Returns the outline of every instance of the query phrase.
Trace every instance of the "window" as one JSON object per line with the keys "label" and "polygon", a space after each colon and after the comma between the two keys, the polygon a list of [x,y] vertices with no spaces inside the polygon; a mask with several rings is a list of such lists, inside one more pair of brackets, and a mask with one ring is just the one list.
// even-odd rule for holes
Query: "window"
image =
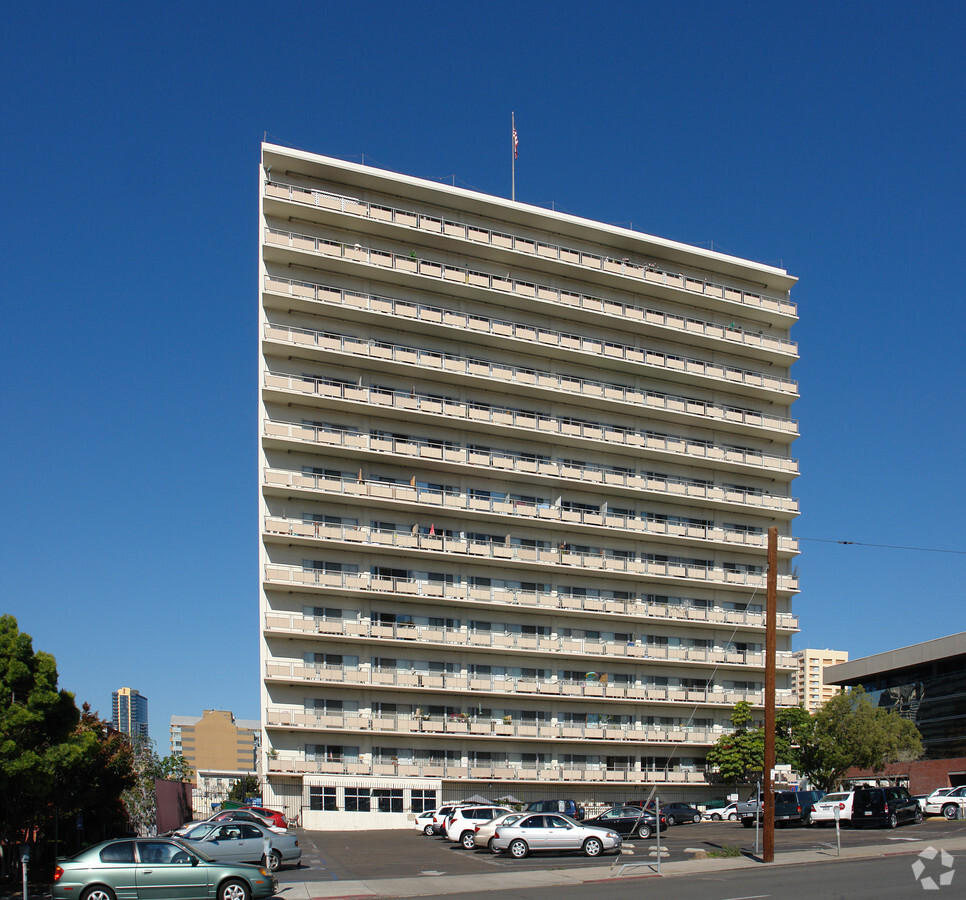
{"label": "window", "polygon": [[309,787],[309,809],[326,812],[338,812],[340,805],[336,802],[335,793],[335,788],[327,787],[323,787],[314,784]]}
{"label": "window", "polygon": [[347,787],[345,790],[345,812],[370,812],[371,798],[370,789],[364,788]]}
{"label": "window", "polygon": [[378,812],[403,812],[403,789],[374,789],[371,794],[377,805]]}
{"label": "window", "polygon": [[411,808],[412,812],[417,813],[430,810],[435,809],[437,805],[435,790],[421,789],[413,789],[411,792]]}
{"label": "window", "polygon": [[106,863],[113,862],[132,863],[135,861],[134,852],[134,841],[124,841],[111,844],[101,850],[100,855],[101,861]]}

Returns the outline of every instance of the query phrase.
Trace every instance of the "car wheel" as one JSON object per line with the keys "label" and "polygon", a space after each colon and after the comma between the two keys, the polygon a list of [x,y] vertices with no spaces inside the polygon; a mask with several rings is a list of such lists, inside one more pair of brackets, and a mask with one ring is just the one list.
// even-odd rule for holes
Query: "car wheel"
{"label": "car wheel", "polygon": [[250,890],[247,884],[242,881],[233,879],[224,882],[219,886],[217,896],[218,900],[250,900]]}
{"label": "car wheel", "polygon": [[692,823],[696,824],[700,822],[701,818],[700,814],[694,814],[692,818]]}
{"label": "car wheel", "polygon": [[85,890],[81,896],[81,900],[117,900],[113,891],[105,886],[96,885]]}
{"label": "car wheel", "polygon": [[648,839],[652,835],[652,830],[650,825],[646,823],[643,823],[638,826],[637,831],[637,836],[644,840]]}
{"label": "car wheel", "polygon": [[812,824],[811,811],[804,816],[803,823],[809,828]]}
{"label": "car wheel", "polygon": [[270,872],[277,872],[281,866],[282,859],[280,851],[273,850],[269,855],[266,866]]}
{"label": "car wheel", "polygon": [[426,836],[433,836],[433,829],[432,825],[426,825],[423,829],[423,834]]}
{"label": "car wheel", "polygon": [[501,852],[493,846],[495,838],[490,838],[487,844],[487,848],[489,849],[491,853],[495,854],[499,854]]}
{"label": "car wheel", "polygon": [[582,848],[585,855],[589,857],[598,857],[603,851],[603,842],[598,838],[592,837],[586,839]]}
{"label": "car wheel", "polygon": [[742,824],[745,828],[749,828],[753,827],[754,823],[754,819],[742,819]]}
{"label": "car wheel", "polygon": [[522,859],[526,857],[529,852],[529,848],[525,841],[521,839],[516,839],[511,842],[507,848],[509,853],[513,858]]}
{"label": "car wheel", "polygon": [[675,825],[675,819],[673,815],[666,817],[666,822],[668,826],[672,826]]}
{"label": "car wheel", "polygon": [[464,850],[473,850],[475,845],[474,840],[475,836],[474,832],[466,831],[461,834],[460,843]]}
{"label": "car wheel", "polygon": [[957,806],[952,804],[948,804],[942,808],[942,815],[948,820],[954,820],[957,815]]}
{"label": "car wheel", "polygon": [[921,809],[917,808],[914,816],[913,821],[915,825],[921,824],[923,819],[923,815]]}
{"label": "car wheel", "polygon": [[721,815],[716,813],[712,813],[710,817],[711,821],[721,821]]}
{"label": "car wheel", "polygon": [[898,825],[898,817],[896,813],[892,812],[889,818],[888,823],[888,827],[891,829],[895,829]]}
{"label": "car wheel", "polygon": [[737,813],[732,813],[728,815],[728,820],[734,822],[738,821],[738,817]]}

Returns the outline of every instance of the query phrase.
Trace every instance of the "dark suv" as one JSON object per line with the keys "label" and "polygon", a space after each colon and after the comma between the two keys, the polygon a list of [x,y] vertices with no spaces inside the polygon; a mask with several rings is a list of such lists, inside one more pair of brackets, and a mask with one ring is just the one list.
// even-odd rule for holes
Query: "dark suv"
{"label": "dark suv", "polygon": [[[809,824],[812,806],[824,796],[824,792],[816,790],[808,791],[774,791],[775,811],[775,824],[796,823]],[[756,818],[761,822],[761,813],[757,809],[757,805],[745,804],[740,813],[743,826],[749,828],[755,825]]]}
{"label": "dark suv", "polygon": [[851,821],[853,827],[861,827],[867,825],[876,825],[894,828],[902,822],[912,822],[918,825],[922,820],[922,810],[917,800],[911,796],[905,787],[866,787],[856,789],[854,794]]}
{"label": "dark suv", "polygon": [[574,819],[579,821],[584,819],[584,809],[573,800],[568,799],[564,800],[542,800],[529,803],[524,812],[553,813],[562,813]]}

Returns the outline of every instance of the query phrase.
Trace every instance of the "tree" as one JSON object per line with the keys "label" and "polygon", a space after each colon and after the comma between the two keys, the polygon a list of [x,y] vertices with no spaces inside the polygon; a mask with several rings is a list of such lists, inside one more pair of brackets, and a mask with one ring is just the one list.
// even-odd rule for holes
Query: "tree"
{"label": "tree", "polygon": [[226,800],[232,801],[243,802],[248,798],[259,794],[259,783],[256,777],[249,775],[245,775],[234,782],[231,787]]}
{"label": "tree", "polygon": [[71,693],[57,687],[58,678],[54,656],[41,652],[34,653],[30,636],[20,632],[14,616],[4,615],[0,617],[0,838],[18,843],[28,831],[34,833],[45,824],[59,781],[58,774],[77,764],[83,750],[72,737],[80,717]]}
{"label": "tree", "polygon": [[[717,740],[707,755],[707,765],[715,770],[714,775],[715,779],[735,785],[751,783],[760,780],[764,765],[764,727],[754,726],[751,705],[744,700],[734,706],[730,719],[735,730],[730,734],[724,735]],[[775,735],[775,753],[776,763],[799,767],[801,732],[810,718],[803,708],[798,707],[779,710],[776,714]]]}
{"label": "tree", "polygon": [[880,773],[889,763],[913,760],[921,756],[923,750],[921,736],[914,723],[895,712],[875,707],[860,685],[853,690],[836,694],[814,713],[808,726],[801,731],[800,771],[820,788],[827,791],[837,788],[846,772],[852,767]]}

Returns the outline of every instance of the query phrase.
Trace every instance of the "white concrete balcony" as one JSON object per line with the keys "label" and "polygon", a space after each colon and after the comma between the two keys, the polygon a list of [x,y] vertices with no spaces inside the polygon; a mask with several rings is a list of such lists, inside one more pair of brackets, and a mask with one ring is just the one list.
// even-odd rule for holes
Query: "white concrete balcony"
{"label": "white concrete balcony", "polygon": [[[463,285],[482,291],[497,292],[537,307],[546,306],[548,315],[559,315],[559,306],[597,313],[612,327],[630,322],[639,324],[643,329],[672,340],[679,340],[686,335],[689,343],[783,366],[789,366],[797,357],[797,343],[788,339],[661,310],[562,290],[551,286],[516,280],[505,273],[493,274],[451,265],[444,260],[432,261],[396,253],[391,249],[362,248],[357,245],[266,229],[267,248],[285,248],[297,253],[343,261],[382,272],[403,273],[417,285],[425,278],[427,291],[442,285]],[[294,295],[314,299],[311,291],[321,285],[301,282],[295,285]],[[265,291],[276,291],[285,283],[276,276],[267,275]],[[270,260],[276,265],[285,265],[283,253],[282,258]]]}
{"label": "white concrete balcony", "polygon": [[[618,448],[627,452],[647,453],[650,458],[665,458],[669,461],[734,471],[761,476],[767,473],[775,478],[792,479],[798,474],[798,461],[781,456],[656,433],[602,430],[597,435],[587,426],[567,425],[561,420],[550,420],[555,428],[535,429],[534,439],[547,441],[553,434],[578,446],[584,442],[597,453]],[[508,451],[498,453],[477,451],[451,442],[444,448],[441,440],[433,441],[416,437],[394,438],[357,431],[344,431],[337,428],[266,419],[263,424],[263,437],[284,439],[406,457],[482,466],[509,471],[517,467],[515,460],[524,458],[525,454]],[[534,460],[518,469],[524,474],[556,474]],[[559,467],[563,476],[579,478],[582,471],[570,464]],[[786,504],[780,501],[775,506],[782,509]]]}
{"label": "white concrete balcony", "polygon": [[[299,566],[268,564],[265,568],[265,587],[338,594],[353,593],[377,593],[388,597],[433,601],[441,600],[476,608],[490,607],[541,613],[557,609],[580,616],[585,614],[600,622],[612,616],[615,630],[622,628],[621,617],[698,623],[733,630],[738,626],[743,630],[762,630],[766,626],[764,613],[701,607],[683,607],[640,599],[616,600],[556,593],[474,587],[461,582],[451,584],[399,578],[383,578],[364,573],[343,573],[306,570]],[[786,613],[777,613],[777,629],[790,634],[799,630],[797,617]]]}
{"label": "white concrete balcony", "polygon": [[[496,380],[506,383],[537,383],[588,402],[606,405],[628,415],[639,416],[645,411],[657,418],[713,429],[740,433],[759,432],[792,438],[798,435],[798,422],[786,417],[659,392],[614,387],[614,396],[608,397],[602,383],[492,364],[484,364],[468,358],[446,356],[443,361],[449,375],[453,373],[450,364],[462,365],[467,375],[484,374],[475,370],[486,369],[485,377],[496,375]],[[467,403],[455,398],[347,384],[324,378],[312,378],[265,372],[263,386],[267,391],[388,408],[491,425],[528,431],[567,433],[567,424],[535,412],[528,412],[493,404]],[[641,432],[621,426],[595,422],[581,422],[578,435],[595,439],[614,433],[627,435],[625,442]],[[365,366],[358,358],[367,359],[374,350],[376,358],[384,358],[385,343],[370,341],[364,354],[348,353],[355,365]],[[318,332],[319,347],[327,342],[345,344],[344,339]],[[427,354],[435,362],[440,362],[439,354]],[[267,326],[276,335],[281,329],[277,326]],[[350,339],[349,344],[354,348],[362,342]],[[621,410],[623,403],[634,408]]]}
{"label": "white concrete balcony", "polygon": [[264,185],[265,198],[333,211],[352,217],[367,219],[494,248],[511,251],[538,260],[549,260],[582,268],[594,273],[602,272],[652,286],[657,285],[756,311],[766,311],[791,320],[797,318],[796,306],[787,297],[744,290],[735,285],[709,280],[699,274],[673,270],[666,264],[643,258],[617,257],[592,253],[529,237],[491,230],[479,224],[452,221],[440,216],[430,216],[415,210],[376,204],[355,197],[283,183],[271,182]]}
{"label": "white concrete balcony", "polygon": [[[603,574],[642,576],[660,582],[687,583],[705,587],[734,586],[766,590],[766,572],[740,571],[688,561],[656,561],[637,555],[630,557],[609,555],[615,551],[602,547],[590,553],[573,551],[566,548],[546,549],[518,546],[508,543],[444,537],[438,542],[434,536],[381,530],[365,526],[349,526],[270,517],[265,519],[263,536],[297,537],[310,544],[316,541],[344,543],[360,550],[384,550],[423,551],[453,559],[470,558],[474,561],[497,560],[502,563],[540,569],[574,567]],[[779,591],[794,592],[798,590],[798,576],[778,574],[777,578]]]}
{"label": "white concrete balcony", "polygon": [[[755,707],[763,707],[763,693],[759,691],[720,689],[697,690],[677,687],[659,687],[642,684],[627,684],[521,678],[456,674],[421,673],[406,669],[379,670],[364,666],[354,667],[320,665],[307,665],[300,661],[275,658],[266,661],[264,679],[267,684],[328,685],[337,684],[346,689],[379,687],[389,691],[400,689],[412,695],[469,694],[473,696],[492,695],[503,698],[517,694],[538,697],[548,700],[589,700],[599,703],[635,701],[658,705],[675,704],[730,707],[743,700]],[[793,707],[796,703],[790,690],[776,692],[776,705]]]}
{"label": "white concrete balcony", "polygon": [[[667,662],[676,666],[684,664],[713,665],[717,668],[745,668],[765,669],[765,656],[763,652],[740,651],[723,647],[680,647],[651,644],[639,641],[627,642],[568,637],[553,634],[540,636],[460,628],[432,627],[401,623],[383,624],[364,618],[357,620],[332,620],[289,614],[268,612],[265,617],[265,635],[286,634],[296,636],[322,635],[327,638],[339,637],[352,641],[364,641],[367,646],[381,642],[402,643],[416,641],[420,644],[455,650],[488,650],[531,656],[552,656],[569,655],[582,659],[596,657],[601,660],[637,663],[645,661],[649,663]],[[793,671],[797,665],[791,651],[776,651],[776,667]],[[608,684],[602,682],[602,696]]]}
{"label": "white concrete balcony", "polygon": [[[595,530],[622,531],[633,537],[701,542],[739,550],[767,550],[767,533],[739,532],[718,527],[688,524],[653,518],[616,515],[604,509],[600,511],[578,510],[546,503],[533,504],[509,499],[484,498],[457,491],[440,491],[409,485],[297,472],[278,469],[265,469],[264,476],[266,487],[280,488],[340,502],[378,501],[382,505],[395,504],[423,515],[434,514],[481,516],[489,519],[506,517],[515,522],[539,525],[583,526]],[[795,537],[779,535],[778,550],[781,555],[791,556],[799,553],[799,542]]]}
{"label": "white concrete balcony", "polygon": [[377,735],[418,736],[438,737],[442,735],[466,738],[530,741],[537,740],[562,740],[630,743],[708,745],[733,729],[723,727],[709,729],[686,726],[668,728],[651,726],[641,722],[592,725],[580,723],[548,722],[524,722],[517,715],[508,722],[503,719],[485,719],[474,716],[384,715],[373,713],[315,713],[289,707],[269,707],[266,711],[266,727],[276,729],[321,732],[370,732]]}
{"label": "white concrete balcony", "polygon": [[302,757],[283,755],[266,761],[270,774],[317,774],[444,779],[464,782],[470,780],[546,783],[551,782],[585,783],[610,782],[640,784],[702,785],[707,783],[704,772],[690,769],[649,770],[645,769],[607,769],[603,767],[584,767],[550,764],[541,767],[515,765],[497,766],[484,766],[459,763],[386,762],[351,760],[307,760]]}
{"label": "white concrete balcony", "polygon": [[[668,378],[709,384],[714,388],[768,397],[777,395],[779,402],[792,400],[799,395],[797,382],[773,372],[750,370],[667,353],[615,340],[604,342],[597,338],[468,313],[411,301],[345,290],[335,287],[282,278],[274,275],[266,278],[266,290],[335,307],[364,310],[375,315],[403,321],[417,321],[424,326],[453,328],[489,338],[514,341],[528,346],[525,350],[567,351],[599,359],[617,360],[656,371]],[[377,351],[368,351],[373,358],[385,358],[385,346],[392,349],[392,359],[400,364],[439,366],[441,354],[402,345],[382,343]],[[305,344],[305,329],[292,329],[288,336],[282,327],[269,324],[265,338]],[[347,342],[345,352],[362,353],[367,343],[344,338]],[[527,383],[550,377],[550,373],[535,373],[531,370],[520,370]],[[617,395],[615,387],[601,382],[602,396]],[[505,377],[504,368],[495,364],[489,377]],[[460,358],[445,355],[447,371]],[[587,382],[590,394],[594,391],[593,382]]]}

